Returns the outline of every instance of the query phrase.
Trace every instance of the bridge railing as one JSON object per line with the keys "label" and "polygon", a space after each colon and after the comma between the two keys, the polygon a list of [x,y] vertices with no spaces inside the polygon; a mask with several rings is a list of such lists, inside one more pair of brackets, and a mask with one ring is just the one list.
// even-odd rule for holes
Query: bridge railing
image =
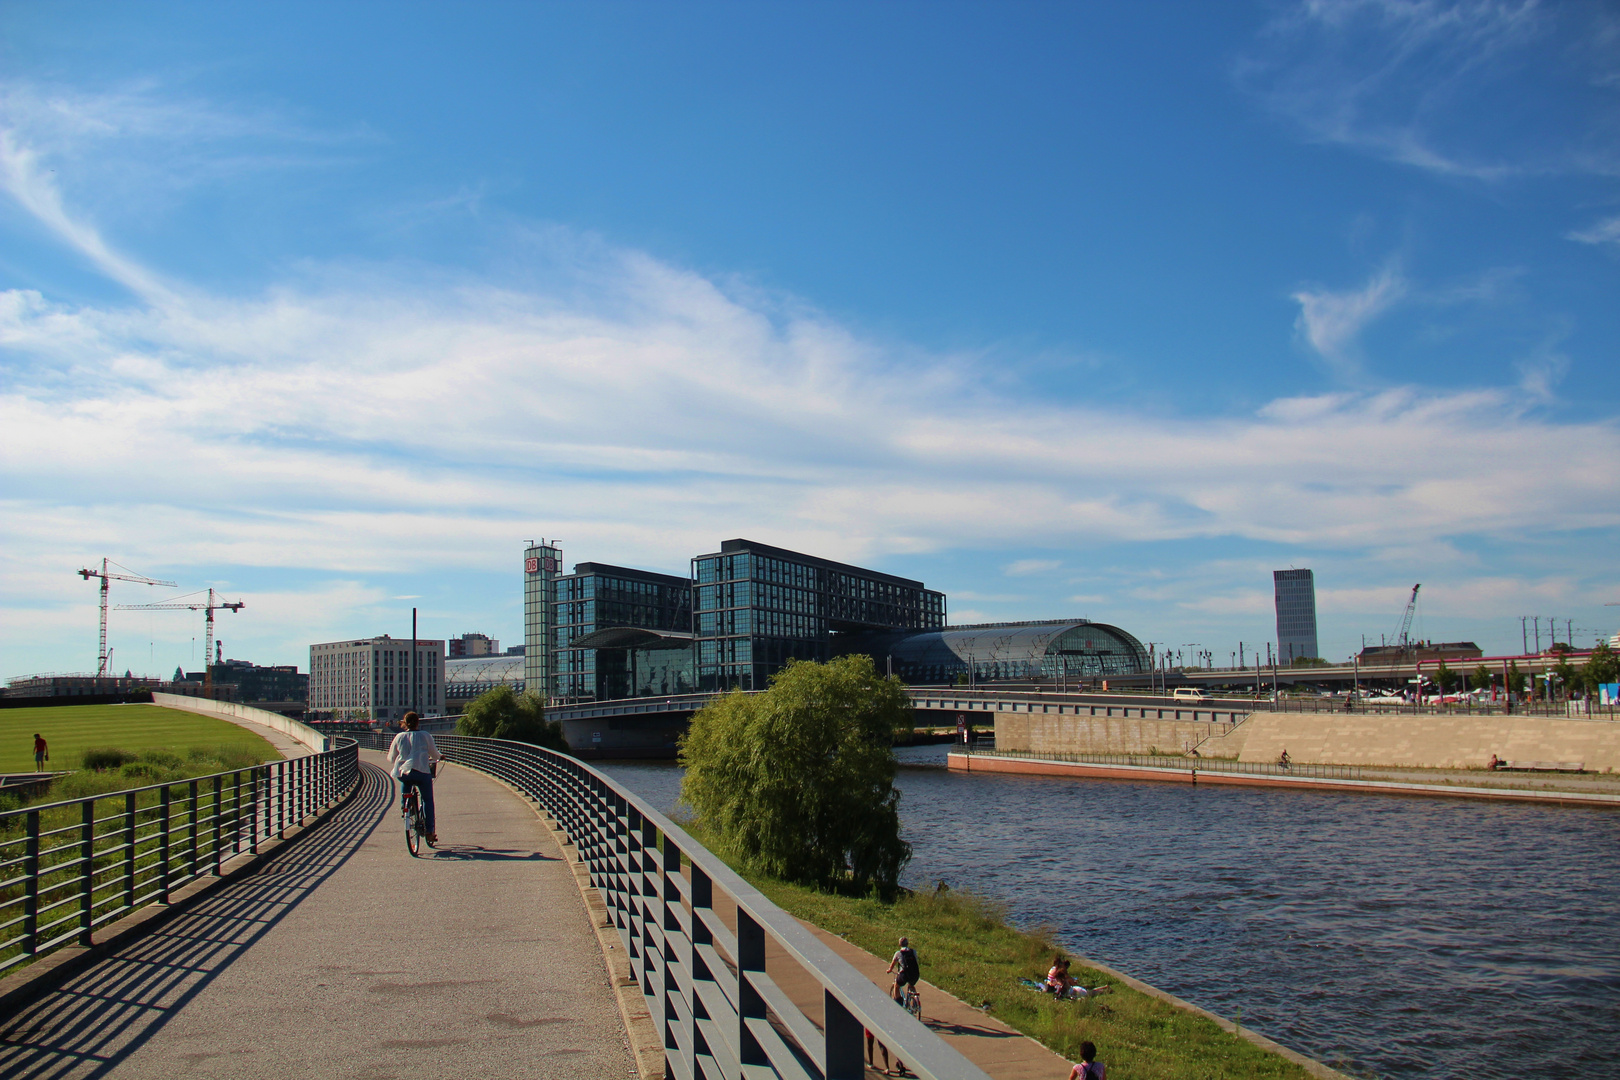
{"label": "bridge railing", "polygon": [[249,853],[346,795],[358,781],[358,744],[345,738],[327,752],[175,781],[0,812],[0,973],[65,945],[93,945],[95,930],[149,904],[167,903],[173,890],[205,877],[219,875],[224,863],[238,854]]}
{"label": "bridge railing", "polygon": [[[576,758],[521,743],[451,736],[435,736],[447,759],[499,778],[535,800],[568,834],[605,902],[663,1041],[667,1075],[682,1080],[780,1077],[798,1080],[853,1080],[864,1076],[864,1027],[923,1080],[988,1080],[987,1075],[893,1002],[881,989],[645,801]],[[367,742],[381,749],[387,741],[375,737]]]}

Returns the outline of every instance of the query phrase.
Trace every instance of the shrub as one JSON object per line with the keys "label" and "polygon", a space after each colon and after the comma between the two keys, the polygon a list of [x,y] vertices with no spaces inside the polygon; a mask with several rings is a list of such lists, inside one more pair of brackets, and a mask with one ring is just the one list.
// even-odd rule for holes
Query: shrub
{"label": "shrub", "polygon": [[470,703],[457,722],[456,733],[460,735],[518,741],[562,751],[568,751],[559,722],[545,720],[543,702],[532,693],[517,694],[510,686],[500,685],[486,692]]}
{"label": "shrub", "polygon": [[111,769],[118,769],[129,763],[137,761],[139,757],[134,753],[117,748],[92,748],[84,751],[82,759],[82,767],[87,770],[101,771]]}

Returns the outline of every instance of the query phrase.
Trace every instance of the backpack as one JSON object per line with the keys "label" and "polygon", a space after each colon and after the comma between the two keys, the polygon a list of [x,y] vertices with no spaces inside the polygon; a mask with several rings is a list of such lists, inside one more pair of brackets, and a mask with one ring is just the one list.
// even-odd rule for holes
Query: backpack
{"label": "backpack", "polygon": [[1080,1074],[1081,1080],[1104,1080],[1105,1074],[1105,1068],[1102,1063],[1093,1061],[1089,1063],[1083,1063]]}
{"label": "backpack", "polygon": [[901,963],[899,971],[901,982],[915,982],[920,976],[920,965],[915,951],[910,946],[899,949]]}

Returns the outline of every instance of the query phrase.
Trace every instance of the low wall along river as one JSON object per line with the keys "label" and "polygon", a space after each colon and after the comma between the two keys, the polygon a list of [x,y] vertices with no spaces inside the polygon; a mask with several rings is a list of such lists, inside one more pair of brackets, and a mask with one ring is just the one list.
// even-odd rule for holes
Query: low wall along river
{"label": "low wall along river", "polygon": [[[903,748],[900,778],[902,824],[914,850],[906,884],[930,888],[937,879],[1003,899],[1019,925],[1049,924],[1067,946],[1213,1011],[1356,1076],[1410,1077],[1620,1076],[1620,813],[1612,809],[1252,788],[946,772],[943,746]],[[681,771],[671,763],[607,763],[606,770],[665,807],[674,807]]]}
{"label": "low wall along river", "polygon": [[1352,713],[1255,713],[1238,725],[1106,716],[1063,716],[1023,712],[997,712],[995,728],[998,748],[1037,753],[1148,753],[1152,747],[1163,753],[1179,753],[1195,746],[1204,757],[1230,758],[1247,762],[1274,762],[1286,747],[1294,761],[1419,768],[1483,768],[1493,755],[1505,760],[1582,762],[1588,772],[1620,771],[1620,722],[1524,716],[1430,715],[1375,715]]}

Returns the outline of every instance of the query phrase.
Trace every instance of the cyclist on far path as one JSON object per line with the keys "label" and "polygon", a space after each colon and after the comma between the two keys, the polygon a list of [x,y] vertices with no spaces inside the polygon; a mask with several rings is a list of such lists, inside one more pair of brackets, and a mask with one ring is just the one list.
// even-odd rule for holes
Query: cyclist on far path
{"label": "cyclist on far path", "polygon": [[920,967],[916,952],[911,948],[907,937],[900,937],[899,948],[894,955],[887,970],[895,976],[891,996],[896,1001],[904,1003],[903,987],[909,987],[912,992],[916,993],[916,984],[920,976]]}
{"label": "cyclist on far path", "polygon": [[427,842],[431,847],[437,844],[433,786],[433,780],[438,762],[443,759],[431,734],[417,730],[420,719],[415,710],[405,713],[402,722],[405,729],[394,737],[386,754],[391,772],[400,780],[402,797],[413,786],[419,790],[427,831]]}

